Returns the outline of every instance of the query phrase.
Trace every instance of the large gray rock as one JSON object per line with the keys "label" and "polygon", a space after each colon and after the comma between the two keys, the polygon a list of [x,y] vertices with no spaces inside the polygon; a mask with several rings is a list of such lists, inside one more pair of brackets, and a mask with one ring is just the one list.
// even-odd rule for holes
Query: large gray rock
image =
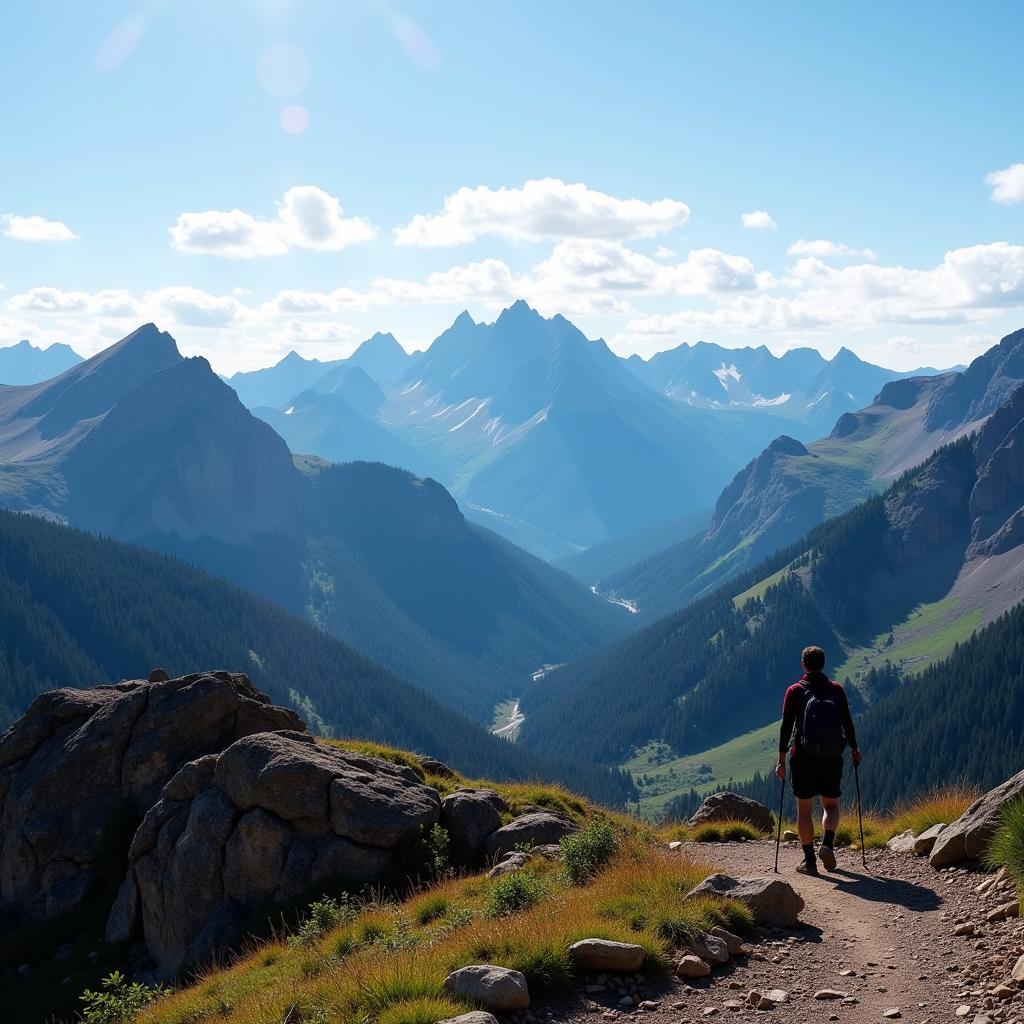
{"label": "large gray rock", "polygon": [[579,831],[579,825],[568,816],[554,812],[537,810],[523,814],[491,834],[485,842],[485,852],[490,859],[498,859],[519,847],[534,847],[558,843],[564,837]]}
{"label": "large gray rock", "polygon": [[974,802],[961,817],[941,831],[930,852],[930,863],[936,868],[978,858],[984,853],[992,836],[998,825],[1001,811],[1009,803],[1024,793],[1024,771],[1021,771]]}
{"label": "large gray rock", "polygon": [[504,1013],[526,1009],[530,1004],[530,996],[525,976],[521,972],[492,965],[473,965],[456,970],[444,980],[443,989],[446,994],[474,1002],[489,1010]]}
{"label": "large gray rock", "polygon": [[640,969],[646,957],[646,952],[643,946],[596,938],[589,938],[575,942],[569,949],[569,955],[575,967],[581,970],[594,972],[613,971],[634,972]]}
{"label": "large gray rock", "polygon": [[772,833],[774,826],[774,817],[769,808],[755,800],[730,792],[722,792],[709,795],[704,800],[690,819],[689,824],[694,827],[712,822],[733,821],[745,821],[763,833]]}
{"label": "large gray rock", "polygon": [[135,680],[83,690],[59,689],[42,693],[0,738],[0,905],[31,919],[72,911],[101,880],[116,886],[119,879],[104,878],[111,844],[127,838],[164,786],[185,764],[222,749],[249,733],[279,729],[306,730],[293,711],[273,706],[243,675],[217,671],[154,681]]}
{"label": "large gray rock", "polygon": [[142,939],[162,976],[171,976],[233,948],[244,936],[245,923],[258,909],[318,894],[330,886],[358,887],[393,879],[400,868],[397,846],[440,819],[440,798],[411,768],[317,743],[300,731],[261,732],[238,740],[221,753],[187,764],[167,784],[137,830],[129,852],[129,870],[108,920],[107,939],[112,942]]}
{"label": "large gray rock", "polygon": [[748,906],[758,924],[779,927],[791,927],[797,923],[800,913],[804,908],[804,901],[789,884],[779,879],[755,878],[738,880],[727,875],[719,873],[708,877],[688,893],[688,898],[715,897],[737,899]]}
{"label": "large gray rock", "polygon": [[461,788],[443,798],[441,809],[441,822],[449,834],[451,855],[458,864],[475,864],[481,859],[487,838],[502,827],[501,812],[507,808],[504,801],[494,790]]}
{"label": "large gray rock", "polygon": [[714,966],[728,963],[730,956],[727,942],[722,938],[703,932],[699,932],[685,942],[685,948],[702,960]]}

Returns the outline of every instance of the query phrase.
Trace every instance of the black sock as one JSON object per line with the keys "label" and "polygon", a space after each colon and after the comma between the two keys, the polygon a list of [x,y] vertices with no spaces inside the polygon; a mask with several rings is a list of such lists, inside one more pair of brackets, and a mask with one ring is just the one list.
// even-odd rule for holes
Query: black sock
{"label": "black sock", "polygon": [[834,830],[825,830],[823,836],[822,845],[831,849],[834,846],[835,834]]}
{"label": "black sock", "polygon": [[814,843],[802,846],[806,862],[810,865],[816,865],[815,849],[813,844]]}

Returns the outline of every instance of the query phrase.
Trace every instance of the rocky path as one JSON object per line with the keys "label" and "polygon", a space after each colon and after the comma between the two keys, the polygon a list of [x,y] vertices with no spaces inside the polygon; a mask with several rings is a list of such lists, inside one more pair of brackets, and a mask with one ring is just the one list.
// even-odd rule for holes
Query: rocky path
{"label": "rocky path", "polygon": [[[759,931],[743,953],[708,979],[693,983],[636,981],[631,990],[577,995],[575,999],[534,1009],[536,1020],[594,1020],[642,1017],[655,1024],[703,1020],[711,1017],[772,1018],[809,1024],[882,1024],[890,1018],[921,1024],[1005,1024],[1024,1022],[1024,992],[1011,985],[998,996],[993,992],[1009,975],[1024,950],[1024,926],[1018,919],[989,924],[987,914],[1014,894],[1005,892],[982,896],[974,890],[990,876],[962,869],[935,871],[925,860],[884,851],[871,851],[865,873],[856,852],[840,851],[837,872],[814,879],[794,873],[801,854],[796,846],[783,846],[779,869],[806,902],[799,931]],[[689,848],[733,876],[771,875],[775,844],[760,842],[741,844],[705,844]],[[772,1009],[758,1010],[747,1000],[751,991],[786,995]],[[619,1008],[623,995],[632,995],[637,1006]]]}

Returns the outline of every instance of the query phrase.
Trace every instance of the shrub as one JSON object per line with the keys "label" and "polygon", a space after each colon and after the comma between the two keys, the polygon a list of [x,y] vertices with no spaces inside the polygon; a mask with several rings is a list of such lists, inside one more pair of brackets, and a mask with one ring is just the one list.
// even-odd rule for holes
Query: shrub
{"label": "shrub", "polygon": [[1024,797],[1020,797],[1006,806],[1001,813],[997,828],[984,855],[985,864],[991,868],[1004,867],[1015,884],[1020,895],[1024,898]]}
{"label": "shrub", "polygon": [[445,874],[450,869],[449,848],[449,833],[441,825],[436,824],[428,830],[422,825],[412,837],[405,840],[399,848],[399,857],[403,871],[411,877],[421,877],[434,880]]}
{"label": "shrub", "polygon": [[583,830],[563,838],[560,844],[564,859],[565,872],[570,882],[575,885],[582,885],[596,874],[606,864],[611,860],[618,848],[618,840],[614,829],[610,823],[605,821],[590,821]]}
{"label": "shrub", "polygon": [[428,898],[417,907],[415,913],[415,918],[418,924],[425,925],[445,916],[448,911],[450,904],[448,898],[442,895],[435,895]]}
{"label": "shrub", "polygon": [[102,991],[85,989],[80,998],[85,1005],[82,1015],[87,1024],[120,1024],[134,1020],[137,1014],[156,999],[168,993],[168,989],[161,986],[150,987],[137,982],[128,983],[122,974],[116,970],[101,980]]}
{"label": "shrub", "polygon": [[547,887],[543,880],[533,871],[521,870],[512,874],[499,877],[487,891],[484,910],[487,917],[494,918],[508,917],[521,912],[539,903],[547,893]]}
{"label": "shrub", "polygon": [[289,942],[294,945],[310,945],[329,931],[354,918],[357,912],[357,908],[347,893],[338,898],[324,896],[320,899],[309,904],[306,915],[295,935],[289,938]]}

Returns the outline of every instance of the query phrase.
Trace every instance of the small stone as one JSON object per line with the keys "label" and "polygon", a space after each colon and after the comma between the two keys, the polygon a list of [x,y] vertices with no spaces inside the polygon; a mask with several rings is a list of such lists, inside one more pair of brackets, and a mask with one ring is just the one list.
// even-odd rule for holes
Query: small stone
{"label": "small stone", "polygon": [[891,1019],[898,1019],[902,1017],[902,1014],[899,1008],[890,1008],[883,1010],[882,1015],[884,1018]]}
{"label": "small stone", "polygon": [[745,1005],[743,1001],[734,999],[725,1000],[722,1007],[733,1012],[739,1012]]}
{"label": "small stone", "polygon": [[832,989],[822,989],[815,992],[813,996],[814,1000],[841,1000],[847,997],[850,993]]}
{"label": "small stone", "polygon": [[634,998],[630,995],[626,995],[618,1000],[618,1005],[622,1007],[632,1007],[634,1004]]}
{"label": "small stone", "polygon": [[711,968],[709,964],[698,957],[691,955],[685,955],[678,963],[676,969],[676,975],[681,978],[692,978],[705,977],[711,975]]}
{"label": "small stone", "polygon": [[789,1000],[789,994],[787,991],[780,989],[773,989],[765,993],[765,997],[777,1004],[787,1003]]}
{"label": "small stone", "polygon": [[964,1018],[972,1013],[971,1006],[963,1004],[956,1008],[955,1013],[956,1017]]}
{"label": "small stone", "polygon": [[1003,1000],[1011,998],[1016,994],[1017,990],[1015,986],[1003,982],[994,988],[992,994],[996,999]]}
{"label": "small stone", "polygon": [[652,1000],[644,1000],[639,1003],[639,1008],[643,1010],[653,1011],[659,1008],[661,1004],[660,1001]]}
{"label": "small stone", "polygon": [[756,990],[749,990],[747,997],[747,1002],[752,1005],[757,1005],[762,998],[762,994]]}
{"label": "small stone", "polygon": [[969,922],[965,922],[955,927],[953,931],[954,936],[973,936],[975,928],[973,923]]}
{"label": "small stone", "polygon": [[709,1017],[715,1015],[719,1012],[717,1007],[714,1006],[710,1006],[705,1008],[702,1012],[702,1016]]}

